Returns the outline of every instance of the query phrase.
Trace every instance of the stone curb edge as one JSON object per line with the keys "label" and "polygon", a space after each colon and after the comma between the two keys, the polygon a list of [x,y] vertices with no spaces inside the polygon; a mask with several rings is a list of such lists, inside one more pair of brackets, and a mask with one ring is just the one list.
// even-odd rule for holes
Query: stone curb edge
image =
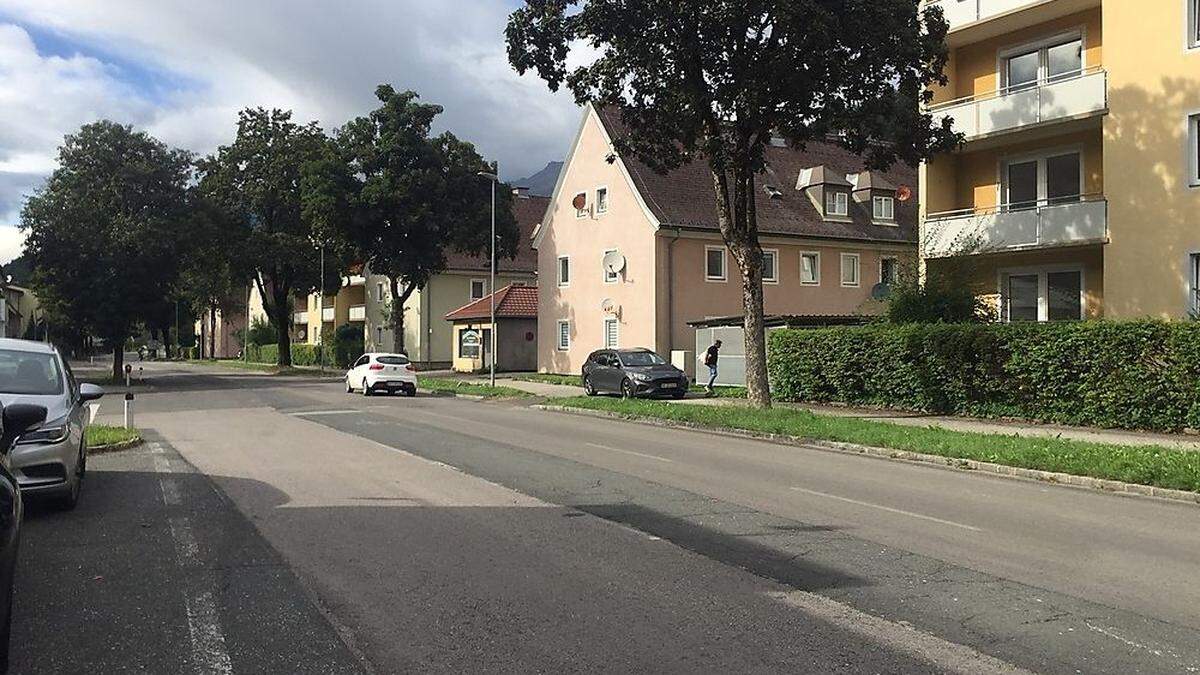
{"label": "stone curb edge", "polygon": [[101,454],[120,451],[130,449],[141,445],[145,442],[143,438],[139,437],[134,439],[116,443],[93,446],[88,446],[87,451],[89,455],[96,454]]}
{"label": "stone curb edge", "polygon": [[1048,471],[1015,467],[993,463],[848,443],[708,426],[687,422],[654,418],[643,416],[554,405],[533,405],[534,409],[601,418],[616,419],[653,426],[686,429],[736,438],[763,440],[789,445],[811,447],[828,451],[871,456],[895,460],[929,464],[965,471],[976,471],[1006,477],[1030,480],[1121,494],[1164,499],[1200,505],[1200,493]]}

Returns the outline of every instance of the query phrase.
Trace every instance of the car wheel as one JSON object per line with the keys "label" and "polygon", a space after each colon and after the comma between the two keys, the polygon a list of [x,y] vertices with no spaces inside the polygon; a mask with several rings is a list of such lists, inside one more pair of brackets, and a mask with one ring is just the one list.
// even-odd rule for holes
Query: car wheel
{"label": "car wheel", "polygon": [[74,479],[68,492],[64,495],[58,498],[57,505],[61,510],[69,511],[74,509],[78,503],[82,487],[83,476],[82,473],[82,453],[81,456],[77,461],[77,465]]}
{"label": "car wheel", "polygon": [[672,397],[675,399],[683,399],[686,394],[686,390],[679,390],[672,393]]}
{"label": "car wheel", "polygon": [[632,383],[629,379],[625,379],[621,384],[621,391],[622,397],[626,399],[630,399],[634,398],[634,392]]}
{"label": "car wheel", "polygon": [[368,397],[372,395],[371,389],[367,382],[366,383],[365,378],[362,385],[362,392],[364,397]]}
{"label": "car wheel", "polygon": [[345,383],[346,389],[346,393],[353,393],[353,388],[348,377],[347,376]]}
{"label": "car wheel", "polygon": [[590,397],[596,395],[597,391],[593,385],[589,377],[585,376],[583,378],[583,386],[586,395]]}
{"label": "car wheel", "polygon": [[417,395],[417,391],[415,387],[412,387],[407,389],[405,393],[409,397],[414,397]]}

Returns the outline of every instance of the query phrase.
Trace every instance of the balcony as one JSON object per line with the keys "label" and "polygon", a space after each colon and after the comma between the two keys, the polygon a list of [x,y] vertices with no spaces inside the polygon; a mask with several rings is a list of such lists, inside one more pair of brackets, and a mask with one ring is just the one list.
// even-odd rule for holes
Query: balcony
{"label": "balcony", "polygon": [[307,324],[308,320],[308,313],[305,311],[296,311],[293,316],[293,323],[297,325],[303,325]]}
{"label": "balcony", "polygon": [[1069,76],[1033,86],[1027,85],[1006,88],[992,93],[950,101],[929,108],[937,121],[944,116],[950,118],[955,130],[963,133],[967,142],[1043,125],[1089,117],[1107,113],[1107,74],[1102,68],[1090,68]]}
{"label": "balcony", "polygon": [[366,319],[366,305],[357,305],[349,307],[348,320],[352,322],[364,322]]}
{"label": "balcony", "polygon": [[922,250],[925,257],[934,258],[968,254],[981,254],[1107,242],[1107,201],[1101,196],[1085,196],[1069,203],[1049,203],[1044,200],[1034,205],[1004,205],[991,209],[972,209],[930,214],[926,218],[922,235]]}
{"label": "balcony", "polygon": [[985,39],[1068,15],[1101,4],[1101,0],[925,0],[925,6],[938,6],[942,8],[944,17],[949,26],[947,41],[953,47]]}
{"label": "balcony", "polygon": [[322,322],[333,322],[335,319],[335,307],[326,307],[322,309]]}
{"label": "balcony", "polygon": [[366,282],[365,276],[358,274],[356,275],[350,275],[344,278],[344,285],[348,287],[364,286]]}

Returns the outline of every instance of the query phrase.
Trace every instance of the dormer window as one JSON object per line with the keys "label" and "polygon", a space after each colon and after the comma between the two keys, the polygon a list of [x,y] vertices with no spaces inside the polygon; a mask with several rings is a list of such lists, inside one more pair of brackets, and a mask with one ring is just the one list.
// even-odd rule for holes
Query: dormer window
{"label": "dormer window", "polygon": [[848,216],[848,204],[849,196],[847,192],[839,191],[828,191],[825,196],[826,216]]}
{"label": "dormer window", "polygon": [[894,198],[886,196],[875,196],[873,199],[873,218],[876,220],[894,220]]}

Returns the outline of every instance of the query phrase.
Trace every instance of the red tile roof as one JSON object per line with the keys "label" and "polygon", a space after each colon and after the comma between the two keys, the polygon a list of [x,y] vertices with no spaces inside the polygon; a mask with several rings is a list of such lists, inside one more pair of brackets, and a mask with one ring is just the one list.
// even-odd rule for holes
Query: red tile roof
{"label": "red tile roof", "polygon": [[[538,314],[538,295],[536,286],[519,286],[509,285],[495,292],[496,318],[536,319]],[[452,321],[489,319],[491,310],[490,296],[486,296],[446,314],[445,319]]]}
{"label": "red tile roof", "polygon": [[[517,252],[514,258],[497,258],[497,272],[514,272],[537,273],[537,254],[530,244],[534,229],[541,223],[549,204],[549,198],[524,195],[513,197],[513,210],[517,223],[519,235]],[[487,255],[469,255],[453,252],[447,252],[447,269],[453,271],[477,271],[490,269],[490,261]]]}

